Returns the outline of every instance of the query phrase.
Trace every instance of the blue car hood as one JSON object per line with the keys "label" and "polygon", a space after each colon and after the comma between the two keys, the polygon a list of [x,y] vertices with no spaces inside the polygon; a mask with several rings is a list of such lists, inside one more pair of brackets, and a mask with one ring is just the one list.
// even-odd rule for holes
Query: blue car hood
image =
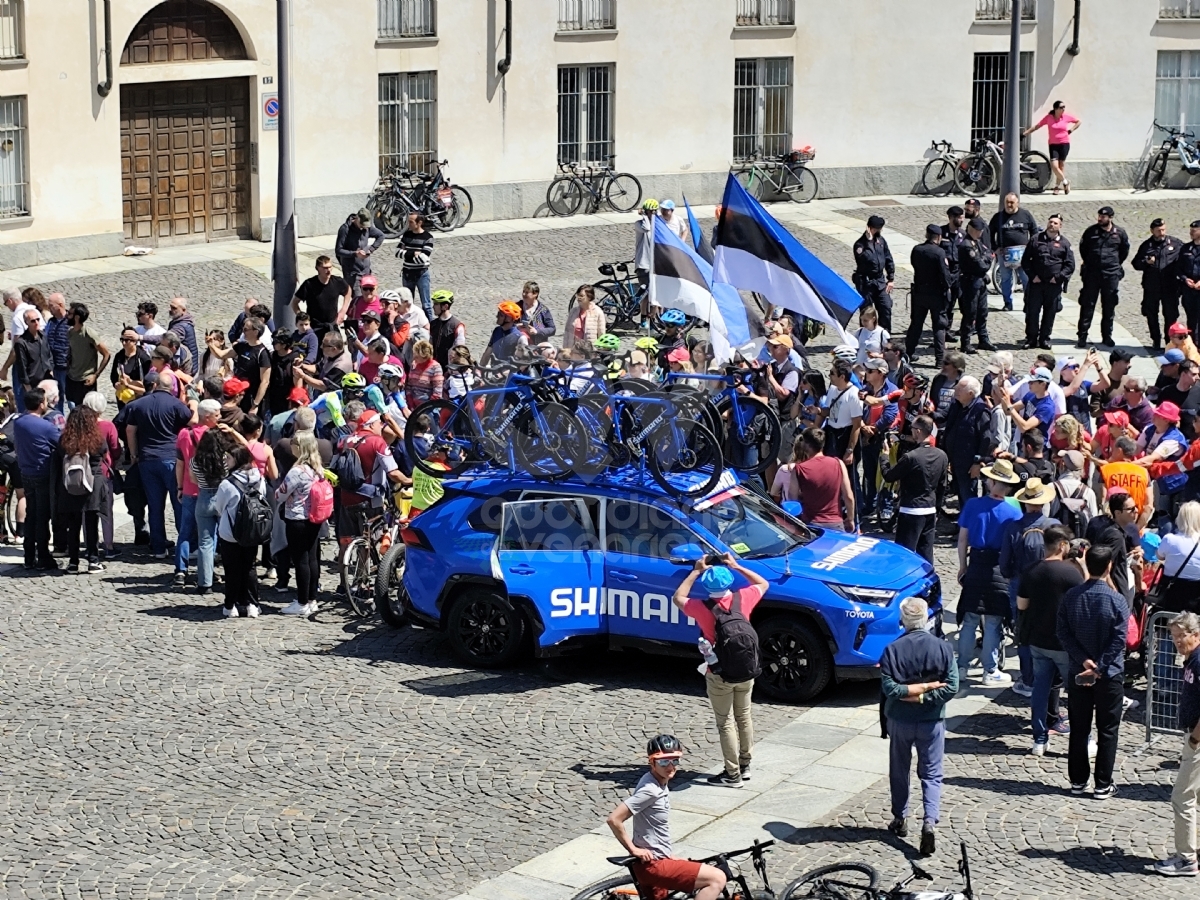
{"label": "blue car hood", "polygon": [[920,556],[890,541],[868,536],[857,536],[827,529],[815,540],[790,552],[787,563],[781,558],[760,561],[767,579],[774,580],[772,575],[782,577],[789,566],[792,576],[845,585],[885,588],[900,588],[933,573],[932,567]]}

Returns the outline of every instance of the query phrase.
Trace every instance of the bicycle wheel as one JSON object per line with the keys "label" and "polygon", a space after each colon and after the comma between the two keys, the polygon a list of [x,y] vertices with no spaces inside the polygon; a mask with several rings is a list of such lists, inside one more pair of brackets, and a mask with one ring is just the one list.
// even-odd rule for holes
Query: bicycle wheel
{"label": "bicycle wheel", "polygon": [[457,213],[454,208],[453,197],[449,206],[444,206],[434,193],[425,197],[422,213],[430,227],[439,232],[445,232],[452,231],[456,225]]}
{"label": "bicycle wheel", "polygon": [[958,163],[954,175],[955,185],[964,193],[970,196],[979,197],[984,195],[993,189],[997,183],[998,179],[993,162],[989,157],[977,153],[966,157]]}
{"label": "bicycle wheel", "polygon": [[385,232],[393,234],[399,234],[404,230],[408,209],[397,197],[385,198],[379,213],[379,218]]}
{"label": "bicycle wheel", "polygon": [[407,594],[403,586],[403,579],[405,560],[405,545],[398,540],[388,550],[380,560],[374,583],[374,603],[384,620],[394,628],[404,627],[408,622],[409,604]]}
{"label": "bicycle wheel", "polygon": [[[647,439],[646,454],[651,476],[665,491],[679,498],[707,494],[715,487],[725,468],[719,440],[701,423],[677,419],[662,423]],[[710,470],[705,478],[705,469]]]}
{"label": "bicycle wheel", "polygon": [[375,610],[374,597],[374,585],[375,575],[372,549],[365,537],[356,537],[345,549],[342,555],[340,570],[342,592],[355,614],[364,618],[371,615]]}
{"label": "bicycle wheel", "polygon": [[1049,159],[1045,154],[1035,150],[1023,151],[1020,157],[1020,185],[1022,193],[1042,193],[1049,183],[1052,172]]}
{"label": "bicycle wheel", "polygon": [[552,181],[547,190],[546,199],[547,206],[554,215],[561,216],[570,216],[577,212],[583,200],[584,191],[582,187],[574,177],[568,176],[559,176]]}
{"label": "bicycle wheel", "polygon": [[[436,478],[453,478],[470,465],[483,459],[479,438],[473,421],[467,411],[453,402],[446,400],[431,400],[417,407],[410,415],[405,426],[404,445],[410,462],[426,474]],[[417,445],[418,436],[424,433],[424,426],[421,420],[426,418],[433,442],[449,444],[451,449],[446,461],[447,470],[432,466],[424,460],[428,448]]]}
{"label": "bicycle wheel", "polygon": [[998,261],[994,261],[991,269],[990,276],[987,282],[987,289],[989,294],[998,295],[1002,293],[1001,286],[1001,266]]}
{"label": "bicycle wheel", "polygon": [[779,900],[873,900],[880,881],[879,872],[866,863],[840,863],[820,867],[806,873],[786,886]]}
{"label": "bicycle wheel", "polygon": [[628,173],[618,173],[613,175],[606,188],[606,199],[610,207],[617,212],[629,212],[635,209],[641,201],[642,189],[639,180],[634,176]]}
{"label": "bicycle wheel", "polygon": [[455,228],[465,226],[471,219],[473,212],[473,199],[467,190],[455,184],[451,189],[454,198],[457,215],[454,225]]}
{"label": "bicycle wheel", "polygon": [[[620,325],[632,323],[632,318],[624,301],[624,290],[620,283],[615,281],[594,283],[595,302],[604,314],[610,330]],[[568,322],[573,311],[568,309]]]}
{"label": "bicycle wheel", "polygon": [[814,172],[805,166],[795,165],[793,166],[785,166],[782,176],[782,185],[781,192],[794,202],[805,203],[811,202],[817,196],[819,189],[818,179]]}
{"label": "bicycle wheel", "polygon": [[1146,191],[1154,190],[1160,187],[1164,181],[1170,158],[1170,150],[1162,149],[1151,159],[1143,179],[1143,186]]}
{"label": "bicycle wheel", "polygon": [[782,427],[778,416],[771,408],[753,401],[739,401],[736,406],[728,396],[717,403],[716,408],[725,427],[716,433],[725,437],[725,458],[728,466],[746,474],[762,474],[778,459],[782,440]]}
{"label": "bicycle wheel", "polygon": [[639,895],[631,874],[626,870],[626,874],[613,876],[583,888],[572,900],[638,900]]}
{"label": "bicycle wheel", "polygon": [[563,405],[556,403],[539,403],[536,411],[529,409],[522,413],[515,424],[513,435],[513,449],[516,462],[535,478],[542,480],[556,480],[570,475],[586,458],[587,438],[580,420]]}
{"label": "bicycle wheel", "polygon": [[955,165],[953,161],[943,157],[938,157],[928,162],[922,173],[921,184],[924,193],[931,195],[942,196],[949,194],[955,189],[954,175],[955,171]]}
{"label": "bicycle wheel", "polygon": [[761,200],[764,189],[764,183],[757,170],[752,168],[739,171],[735,174],[735,178],[752,197]]}
{"label": "bicycle wheel", "polygon": [[721,416],[709,394],[691,385],[678,381],[668,381],[665,385],[665,389],[681,417],[704,424],[715,435],[721,436],[723,430]]}

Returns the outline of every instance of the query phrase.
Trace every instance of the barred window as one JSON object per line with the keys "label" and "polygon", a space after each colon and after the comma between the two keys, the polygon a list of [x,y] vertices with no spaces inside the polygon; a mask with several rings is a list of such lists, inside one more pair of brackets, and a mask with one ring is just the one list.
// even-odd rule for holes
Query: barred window
{"label": "barred window", "polygon": [[737,6],[735,24],[741,27],[791,25],[795,24],[795,15],[794,0],[737,0]]}
{"label": "barred window", "polygon": [[743,160],[758,156],[779,156],[792,149],[792,58],[777,58],[739,59],[735,61],[735,82],[733,155],[736,160]]}
{"label": "barred window", "polygon": [[2,97],[0,101],[0,219],[9,219],[30,215],[27,157],[26,97]]}
{"label": "barred window", "polygon": [[558,70],[558,163],[607,163],[614,152],[613,107],[614,67],[608,64],[581,66],[560,66]]}
{"label": "barred window", "polygon": [[0,0],[0,59],[20,59],[24,57],[23,30],[23,0]]}
{"label": "barred window", "polygon": [[[970,139],[972,148],[981,140],[990,140],[998,143],[1004,140],[1005,122],[1007,107],[1008,73],[1009,53],[975,53],[974,58],[971,132]],[[1028,128],[1031,123],[1030,89],[1033,66],[1033,52],[1022,52],[1020,56],[1018,78],[1018,116],[1020,129]],[[1021,143],[1022,149],[1029,149],[1031,139],[1023,138]]]}
{"label": "barred window", "polygon": [[436,35],[435,0],[378,0],[378,37],[384,39],[431,37]]}
{"label": "barred window", "polygon": [[381,173],[396,165],[415,171],[426,171],[437,158],[436,133],[436,71],[379,75],[379,168]]}
{"label": "barred window", "polygon": [[558,0],[558,20],[557,31],[562,32],[606,30],[615,29],[615,0]]}
{"label": "barred window", "polygon": [[[1200,133],[1200,51],[1159,51],[1157,58],[1155,105],[1155,120],[1161,125]],[[1166,138],[1166,133],[1159,133],[1158,139]]]}

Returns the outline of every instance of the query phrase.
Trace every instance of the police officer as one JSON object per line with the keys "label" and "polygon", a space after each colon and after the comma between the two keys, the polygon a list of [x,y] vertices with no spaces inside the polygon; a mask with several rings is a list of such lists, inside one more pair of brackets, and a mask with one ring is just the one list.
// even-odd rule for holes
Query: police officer
{"label": "police officer", "polygon": [[866,303],[874,306],[878,314],[880,327],[890,332],[892,327],[892,294],[895,272],[895,265],[888,243],[881,233],[886,221],[881,216],[873,215],[868,218],[866,230],[853,246],[856,269],[853,276],[853,284]]}
{"label": "police officer", "polygon": [[965,237],[963,229],[965,210],[957,205],[947,209],[947,224],[942,227],[942,238],[941,245],[946,253],[952,279],[951,300],[947,313],[947,330],[952,328],[953,313],[956,304],[961,305],[962,294],[959,282],[959,256],[958,249]]}
{"label": "police officer", "polygon": [[[972,219],[981,218],[981,204],[978,198],[970,197],[964,203],[965,220],[969,223]],[[981,237],[981,239],[985,245],[990,250],[992,246],[989,229],[985,228]]]}
{"label": "police officer", "polygon": [[1061,234],[1062,220],[1060,215],[1052,214],[1048,219],[1045,229],[1028,245],[1022,259],[1022,267],[1029,280],[1029,287],[1025,299],[1025,348],[1051,349],[1050,338],[1055,317],[1058,310],[1064,285],[1075,271],[1075,256],[1069,241]]}
{"label": "police officer", "polygon": [[926,315],[930,314],[935,362],[935,366],[940,369],[944,354],[951,281],[950,271],[946,253],[941,246],[942,228],[931,223],[926,230],[926,241],[913,247],[910,256],[910,262],[914,271],[911,293],[911,321],[906,336],[906,353],[912,361],[917,358],[916,350],[924,325]]}
{"label": "police officer", "polygon": [[1190,242],[1182,247],[1177,266],[1182,295],[1182,306],[1194,341],[1200,340],[1200,220],[1194,220],[1190,227]]}
{"label": "police officer", "polygon": [[1161,353],[1163,348],[1159,322],[1159,311],[1161,307],[1165,332],[1178,319],[1179,313],[1178,303],[1180,288],[1176,267],[1183,244],[1181,240],[1167,234],[1164,219],[1155,217],[1150,224],[1151,237],[1141,243],[1132,261],[1133,268],[1142,272],[1142,283],[1143,295],[1141,311],[1146,318],[1155,353]]}
{"label": "police officer", "polygon": [[975,217],[968,223],[966,236],[960,242],[957,255],[959,263],[960,307],[963,318],[960,328],[960,348],[964,353],[973,354],[978,351],[969,344],[972,331],[978,335],[978,349],[994,351],[995,347],[989,340],[987,326],[988,311],[987,298],[987,282],[994,256],[984,239],[987,229],[983,218]]}
{"label": "police officer", "polygon": [[1080,310],[1076,348],[1088,347],[1088,336],[1098,297],[1102,307],[1101,331],[1103,344],[1110,347],[1116,346],[1112,334],[1120,282],[1124,275],[1123,264],[1131,251],[1127,233],[1113,222],[1114,210],[1109,205],[1098,209],[1096,223],[1085,229],[1080,241],[1079,255],[1081,267],[1082,285],[1079,295]]}

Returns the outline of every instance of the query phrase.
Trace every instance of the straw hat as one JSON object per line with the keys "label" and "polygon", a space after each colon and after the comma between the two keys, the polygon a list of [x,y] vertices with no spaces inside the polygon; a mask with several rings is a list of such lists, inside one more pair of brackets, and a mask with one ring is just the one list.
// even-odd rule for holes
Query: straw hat
{"label": "straw hat", "polygon": [[1010,460],[1001,458],[995,461],[992,466],[985,466],[981,468],[981,474],[985,477],[1002,483],[1011,484],[1020,484],[1020,477],[1014,471],[1013,466]]}
{"label": "straw hat", "polygon": [[1015,498],[1019,503],[1035,506],[1044,506],[1055,500],[1056,490],[1052,484],[1044,484],[1039,477],[1031,477],[1026,481],[1026,486],[1015,494]]}

